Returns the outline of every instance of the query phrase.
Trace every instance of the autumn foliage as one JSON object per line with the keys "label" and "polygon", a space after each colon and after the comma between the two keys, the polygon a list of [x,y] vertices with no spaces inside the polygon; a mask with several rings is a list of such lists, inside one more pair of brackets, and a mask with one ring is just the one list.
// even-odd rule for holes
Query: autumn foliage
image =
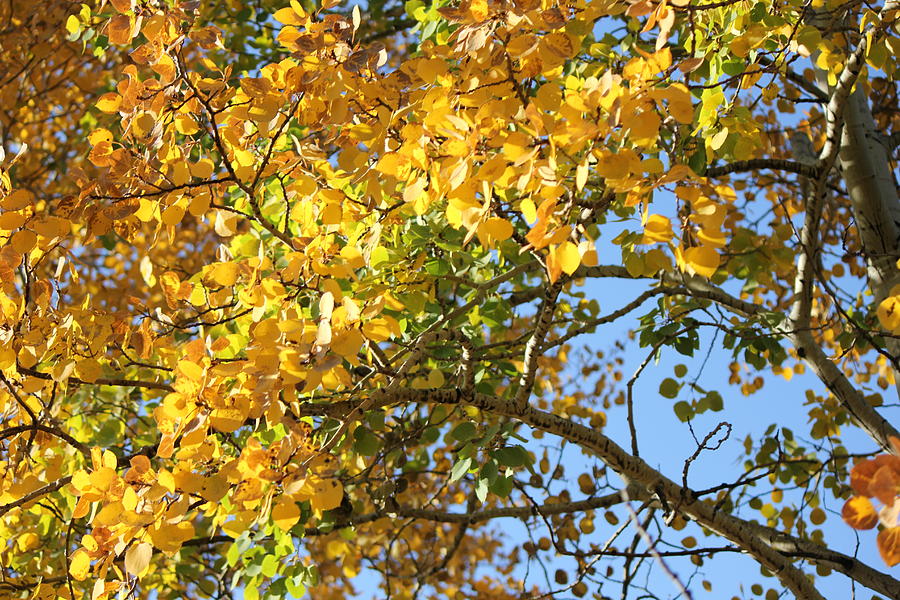
{"label": "autumn foliage", "polygon": [[[889,567],[900,563],[900,434],[888,417],[900,366],[900,217],[896,162],[900,120],[895,79],[900,51],[897,2],[604,0],[323,1],[11,0],[0,5],[0,598],[47,599],[285,597],[497,598],[646,596],[743,593],[822,599],[832,571],[885,597],[897,598],[898,580],[855,556],[849,528],[835,514],[856,530],[879,528],[874,544]],[[749,397],[795,376],[806,391],[785,399],[804,415],[799,431],[778,420],[768,430],[730,416]],[[750,566],[737,582],[715,580],[716,558],[739,553]],[[677,451],[659,447],[668,435],[693,440],[675,470],[667,466]],[[711,453],[727,453],[733,473],[701,467]],[[642,428],[651,415],[669,419],[664,431]],[[687,362],[656,370],[657,359]]]}

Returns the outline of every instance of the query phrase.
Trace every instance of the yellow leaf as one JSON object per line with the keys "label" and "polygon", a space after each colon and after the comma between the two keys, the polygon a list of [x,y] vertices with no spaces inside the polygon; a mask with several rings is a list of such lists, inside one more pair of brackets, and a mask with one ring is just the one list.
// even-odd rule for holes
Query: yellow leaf
{"label": "yellow leaf", "polygon": [[108,467],[102,467],[90,473],[89,479],[92,486],[96,489],[102,491],[106,491],[117,477],[115,470]]}
{"label": "yellow leaf", "polygon": [[205,158],[189,165],[189,169],[192,176],[201,179],[207,179],[211,177],[215,170],[215,166],[212,160]]}
{"label": "yellow leaf", "polygon": [[80,31],[81,25],[80,21],[76,15],[71,15],[67,18],[65,26],[68,33],[73,34]]}
{"label": "yellow leaf", "polygon": [[684,260],[688,267],[698,274],[708,278],[713,276],[717,269],[720,263],[720,256],[714,249],[708,246],[701,246],[699,247],[691,247],[684,251]]}
{"label": "yellow leaf", "polygon": [[693,121],[694,113],[694,109],[690,94],[684,87],[679,84],[672,86],[666,90],[668,102],[668,112],[678,122],[684,124],[689,124]]}
{"label": "yellow leaf", "polygon": [[587,181],[588,176],[589,172],[589,166],[587,160],[579,164],[576,169],[576,188],[579,192],[583,189]]}
{"label": "yellow leaf", "polygon": [[84,470],[79,470],[74,473],[72,477],[71,484],[80,492],[88,489],[91,485],[89,474]]}
{"label": "yellow leaf", "polygon": [[579,251],[581,255],[581,263],[587,267],[597,266],[599,263],[595,243],[590,240],[585,240],[579,243]]}
{"label": "yellow leaf", "polygon": [[194,381],[200,381],[204,375],[204,369],[194,362],[187,360],[183,360],[178,363],[178,370],[187,378]]}
{"label": "yellow leaf", "polygon": [[181,222],[185,213],[185,209],[176,204],[168,207],[161,213],[161,220],[164,225],[169,226],[175,226]]}
{"label": "yellow leaf", "polygon": [[129,486],[125,488],[125,491],[122,498],[122,503],[124,510],[129,511],[133,511],[137,508],[138,499],[137,495],[133,488]]}
{"label": "yellow leaf", "polygon": [[171,554],[179,550],[184,542],[193,537],[195,531],[193,525],[189,522],[183,521],[174,525],[168,524],[159,525],[146,529],[150,535],[153,546],[164,552]]}
{"label": "yellow leaf", "polygon": [[507,220],[497,217],[492,217],[479,225],[477,231],[479,238],[483,245],[489,248],[495,247],[496,243],[504,241],[510,238],[513,233],[513,227]]}
{"label": "yellow leaf", "polygon": [[122,97],[116,92],[110,92],[100,96],[95,106],[99,111],[106,113],[114,113],[118,111],[122,101]]}
{"label": "yellow leaf", "polygon": [[7,212],[0,215],[0,229],[8,231],[11,231],[20,227],[27,221],[27,217],[23,214],[16,212]]}
{"label": "yellow leaf", "polygon": [[199,126],[195,120],[189,115],[184,114],[180,114],[175,117],[175,127],[178,132],[185,135],[190,135],[199,132]]}
{"label": "yellow leaf", "polygon": [[537,209],[532,199],[530,198],[525,198],[520,203],[520,210],[527,223],[531,224],[535,222],[537,218]]}
{"label": "yellow leaf", "polygon": [[145,112],[141,112],[132,119],[131,124],[132,130],[137,137],[147,137],[153,129],[156,123],[155,117],[151,113]]}
{"label": "yellow leaf", "polygon": [[40,538],[33,532],[27,532],[17,537],[16,544],[21,552],[26,552],[40,546]]}
{"label": "yellow leaf", "polygon": [[660,242],[665,243],[670,241],[674,237],[670,220],[666,217],[654,214],[648,216],[647,220],[644,226],[644,234],[641,241],[642,244],[650,244]]}
{"label": "yellow leaf", "polygon": [[239,274],[239,264],[232,262],[220,262],[208,266],[204,269],[203,282],[207,287],[230,287],[236,284]]}
{"label": "yellow leaf", "polygon": [[30,191],[23,189],[18,189],[7,196],[0,201],[0,206],[6,211],[13,211],[22,209],[32,205],[34,202],[34,196]]}
{"label": "yellow leaf", "polygon": [[285,25],[304,25],[306,22],[306,18],[305,14],[299,14],[294,8],[286,7],[276,11],[273,16],[277,21]]}
{"label": "yellow leaf", "polygon": [[150,543],[143,542],[133,546],[126,551],[124,563],[127,572],[139,578],[148,567],[152,556],[152,547]]}
{"label": "yellow leaf", "polygon": [[316,482],[313,487],[314,489],[313,494],[310,499],[311,505],[314,510],[331,510],[340,506],[343,496],[343,487],[340,481],[335,479],[327,479]]}
{"label": "yellow leaf", "polygon": [[489,13],[488,5],[486,0],[471,0],[469,7],[469,12],[474,21],[479,22],[484,21],[487,17]]}
{"label": "yellow leaf", "polygon": [[212,502],[218,502],[227,494],[232,485],[228,482],[227,476],[221,472],[217,474],[204,479],[200,495],[206,500]]}
{"label": "yellow leaf", "polygon": [[895,334],[900,328],[900,296],[893,295],[884,299],[879,305],[876,312],[880,324],[888,331]]}
{"label": "yellow leaf", "polygon": [[99,128],[94,130],[88,135],[88,139],[91,145],[94,146],[104,142],[111,142],[113,139],[113,134],[108,130],[103,128]]}
{"label": "yellow leaf", "polygon": [[880,554],[885,563],[890,567],[892,567],[900,563],[900,527],[888,527],[879,532],[876,541],[877,546]]}
{"label": "yellow leaf", "polygon": [[272,520],[279,529],[286,532],[290,530],[299,520],[300,514],[300,510],[297,504],[290,497],[281,496],[276,501],[272,509]]}
{"label": "yellow leaf", "polygon": [[29,230],[20,230],[13,235],[10,241],[10,245],[15,252],[21,254],[25,254],[31,251],[37,243],[37,235],[33,232]]}
{"label": "yellow leaf", "polygon": [[116,10],[122,13],[128,12],[134,8],[134,0],[110,0],[110,2]]}
{"label": "yellow leaf", "polygon": [[697,232],[697,237],[700,242],[707,246],[715,248],[720,248],[725,246],[726,240],[724,232],[714,229],[703,228]]}
{"label": "yellow leaf", "polygon": [[215,408],[210,415],[210,425],[217,430],[225,433],[229,433],[234,431],[241,427],[246,419],[246,415],[237,408]]}
{"label": "yellow leaf", "polygon": [[175,491],[176,488],[173,474],[169,471],[165,470],[158,471],[157,482],[170,493]]}
{"label": "yellow leaf", "polygon": [[565,241],[558,247],[557,251],[558,257],[562,271],[570,275],[576,271],[581,262],[581,255],[577,246],[569,241]]}
{"label": "yellow leaf", "polygon": [[98,361],[91,359],[86,359],[77,363],[75,371],[77,376],[84,381],[89,382],[95,382],[102,374],[102,368]]}
{"label": "yellow leaf", "polygon": [[86,550],[82,549],[78,549],[70,558],[69,568],[69,572],[73,579],[80,581],[84,581],[87,577],[90,571],[90,559]]}

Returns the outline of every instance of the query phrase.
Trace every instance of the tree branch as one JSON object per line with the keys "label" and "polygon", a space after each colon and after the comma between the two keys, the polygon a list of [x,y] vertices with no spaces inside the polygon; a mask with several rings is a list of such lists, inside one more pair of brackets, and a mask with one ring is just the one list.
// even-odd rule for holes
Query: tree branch
{"label": "tree branch", "polygon": [[58,490],[68,484],[71,480],[73,476],[69,475],[61,478],[56,481],[34,491],[15,501],[4,505],[0,505],[0,517],[12,510],[48,494]]}
{"label": "tree branch", "polygon": [[816,180],[821,174],[821,167],[814,165],[809,165],[785,159],[765,158],[753,159],[733,162],[722,166],[707,168],[704,174],[705,177],[720,177],[729,174],[763,169],[772,170],[777,170],[799,174]]}

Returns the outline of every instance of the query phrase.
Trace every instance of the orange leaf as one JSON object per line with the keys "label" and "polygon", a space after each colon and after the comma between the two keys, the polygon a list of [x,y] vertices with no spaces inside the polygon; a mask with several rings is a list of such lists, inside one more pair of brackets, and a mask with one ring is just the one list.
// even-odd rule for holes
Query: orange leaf
{"label": "orange leaf", "polygon": [[869,487],[869,492],[885,505],[892,505],[900,488],[900,478],[891,465],[887,464],[880,467],[876,472]]}
{"label": "orange leaf", "polygon": [[883,560],[889,566],[894,566],[900,563],[900,527],[893,527],[882,530],[877,537],[877,546]]}
{"label": "orange leaf", "polygon": [[851,487],[856,494],[867,496],[872,496],[869,492],[869,486],[874,475],[878,468],[874,460],[867,459],[856,464],[852,469],[850,475],[850,483]]}
{"label": "orange leaf", "polygon": [[863,530],[874,528],[878,521],[878,516],[872,503],[866,496],[852,496],[845,504],[842,510],[842,517],[849,526],[855,529]]}
{"label": "orange leaf", "polygon": [[542,202],[536,213],[537,221],[526,236],[527,241],[536,249],[541,249],[548,245],[552,232],[548,233],[549,219],[556,208],[556,200],[552,199],[547,199]]}
{"label": "orange leaf", "polygon": [[561,258],[559,254],[559,246],[550,246],[546,261],[546,266],[548,273],[548,278],[551,283],[555,283],[558,279],[562,272]]}
{"label": "orange leaf", "polygon": [[132,39],[132,25],[130,17],[123,14],[119,14],[110,19],[107,30],[107,35],[110,43],[118,45],[130,43]]}

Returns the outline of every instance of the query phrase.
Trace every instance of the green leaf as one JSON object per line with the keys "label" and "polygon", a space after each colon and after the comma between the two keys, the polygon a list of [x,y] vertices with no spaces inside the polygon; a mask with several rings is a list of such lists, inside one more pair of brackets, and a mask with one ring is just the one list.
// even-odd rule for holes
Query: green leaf
{"label": "green leaf", "polygon": [[233,567],[240,560],[241,552],[237,543],[236,542],[231,544],[231,545],[226,553],[226,561],[229,567]]}
{"label": "green leaf", "polygon": [[530,456],[526,450],[521,446],[509,446],[492,451],[492,456],[502,465],[513,468],[527,465],[531,463]]}
{"label": "green leaf", "polygon": [[688,402],[680,401],[675,404],[673,408],[676,415],[680,421],[685,422],[689,421],[693,414],[693,410],[691,406]]}
{"label": "green leaf", "polygon": [[511,477],[498,477],[489,487],[490,492],[502,498],[506,498],[511,492],[513,485]]}
{"label": "green leaf", "polygon": [[458,441],[465,442],[472,439],[478,434],[475,425],[470,422],[463,422],[456,426],[451,432],[451,436]]}
{"label": "green leaf", "polygon": [[466,474],[472,462],[472,458],[468,457],[457,462],[453,467],[450,474],[449,483],[455,482]]}
{"label": "green leaf", "polygon": [[285,580],[285,585],[288,593],[293,597],[298,599],[306,594],[306,588],[303,583],[303,577],[300,575],[296,575]]}
{"label": "green leaf", "polygon": [[493,460],[488,460],[482,467],[480,474],[480,478],[486,480],[490,483],[492,483],[496,480],[499,471],[497,463]]}
{"label": "green leaf", "polygon": [[277,557],[271,554],[269,554],[263,559],[262,564],[262,569],[261,571],[264,576],[269,577],[274,576],[277,571],[279,564]]}
{"label": "green leaf", "polygon": [[663,397],[670,399],[674,399],[679,393],[681,386],[675,379],[667,378],[660,383],[659,392]]}
{"label": "green leaf", "polygon": [[476,484],[475,493],[479,501],[483,504],[486,500],[488,492],[489,486],[488,480],[483,478],[479,478]]}
{"label": "green leaf", "polygon": [[375,456],[381,446],[381,441],[372,431],[365,427],[358,427],[354,432],[354,451],[363,456]]}

